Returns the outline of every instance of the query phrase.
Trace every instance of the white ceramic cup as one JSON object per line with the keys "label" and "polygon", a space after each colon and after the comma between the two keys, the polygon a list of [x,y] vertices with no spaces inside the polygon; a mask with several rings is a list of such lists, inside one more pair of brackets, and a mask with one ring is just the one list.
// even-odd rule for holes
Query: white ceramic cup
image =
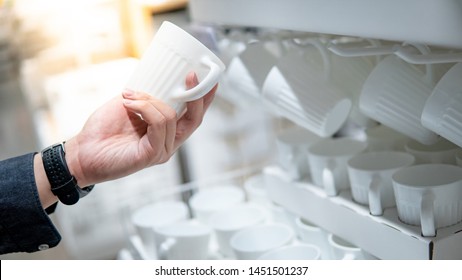
{"label": "white ceramic cup", "polygon": [[394,150],[399,151],[405,151],[404,145],[409,139],[408,137],[401,133],[384,125],[373,126],[365,130],[368,146],[367,151],[392,151]]}
{"label": "white ceramic cup", "polygon": [[405,148],[406,151],[415,156],[416,160],[416,164],[429,163],[439,163],[456,164],[456,158],[455,156],[456,152],[460,147],[450,142],[443,138],[440,138],[435,144],[425,145],[417,141],[411,140],[406,143]]}
{"label": "white ceramic cup", "polygon": [[399,218],[404,223],[421,227],[422,236],[436,236],[436,229],[458,223],[462,220],[462,168],[454,165],[442,164],[423,164],[403,168],[398,171],[392,176],[393,180],[393,184]]}
{"label": "white ceramic cup", "polygon": [[264,223],[266,221],[267,217],[261,208],[250,204],[242,204],[220,211],[212,215],[210,221],[210,225],[215,232],[219,247],[220,252],[227,257],[234,257],[234,254],[230,244],[231,237],[239,231],[245,228]]}
{"label": "white ceramic cup", "polygon": [[265,253],[277,248],[287,245],[293,241],[294,235],[293,230],[285,224],[266,224],[264,225],[257,225],[242,230],[233,235],[230,241],[231,246],[237,259],[255,260]]}
{"label": "white ceramic cup", "polygon": [[277,55],[268,48],[268,42],[260,41],[256,41],[248,44],[244,50],[239,55],[232,59],[227,69],[226,74],[227,87],[233,90],[234,94],[241,94],[241,96],[249,96],[253,98],[260,98],[261,89],[263,85],[265,78],[270,70],[277,61]]}
{"label": "white ceramic cup", "polygon": [[189,200],[189,204],[191,208],[194,217],[204,224],[209,224],[210,217],[216,212],[236,205],[244,202],[245,198],[245,193],[240,187],[232,185],[225,185],[221,186],[217,186],[204,189],[200,189],[194,194],[193,194]]}
{"label": "white ceramic cup", "polygon": [[457,63],[444,75],[434,88],[432,93],[426,102],[422,112],[421,121],[423,126],[433,131],[460,146],[462,146],[462,96],[461,92],[462,84],[462,63]]}
{"label": "white ceramic cup", "polygon": [[[137,67],[126,85],[126,88],[135,91],[139,91],[148,93],[162,100],[170,105],[180,114],[183,110],[186,102],[199,99],[211,90],[219,80],[225,69],[224,65],[216,55],[199,41],[191,35],[179,27],[165,20],[156,33],[147,49],[144,53]],[[198,85],[190,89],[186,89],[185,79],[189,72],[195,72],[200,82]]]}
{"label": "white ceramic cup", "polygon": [[145,248],[146,255],[151,258],[155,258],[157,250],[156,242],[153,231],[155,230],[177,222],[187,220],[189,216],[189,211],[187,205],[180,201],[163,201],[146,205],[136,210],[132,215],[131,220]]}
{"label": "white ceramic cup", "polygon": [[292,245],[284,246],[283,247],[272,250],[264,254],[257,259],[261,260],[317,260],[321,259],[321,251],[317,246],[309,244],[296,244]]}
{"label": "white ceramic cup", "polygon": [[321,252],[321,259],[330,259],[330,249],[329,245],[327,241],[327,237],[328,233],[323,229],[313,224],[305,219],[301,217],[296,217],[295,220],[296,227],[296,231],[298,235],[301,242],[308,244],[313,244],[319,248]]}
{"label": "white ceramic cup", "polygon": [[363,86],[359,101],[360,108],[363,113],[371,118],[412,138],[426,144],[431,144],[437,141],[438,137],[434,132],[422,126],[421,121],[421,116],[425,103],[429,97],[433,89],[430,72],[425,73],[415,66],[407,63],[394,55],[390,55],[381,61],[372,71]]}
{"label": "white ceramic cup", "polygon": [[176,223],[159,229],[155,231],[156,239],[159,243],[159,259],[180,260],[204,260],[208,258],[209,254],[209,246],[212,230],[207,226],[195,221],[188,221]]}
{"label": "white ceramic cup", "polygon": [[336,196],[342,190],[349,189],[349,183],[347,167],[347,163],[349,159],[365,150],[368,145],[364,142],[348,138],[337,138],[331,139],[329,138],[314,144],[310,147],[308,156],[310,171],[314,184],[324,188],[328,196]]}
{"label": "white ceramic cup", "polygon": [[[327,137],[332,135],[340,129],[347,119],[352,105],[351,100],[337,87],[331,82],[331,67],[330,56],[324,45],[318,39],[305,42],[315,47],[313,50],[297,49],[284,55],[271,70],[265,80],[262,90],[263,99],[270,109],[274,110],[282,116],[307,129],[321,137]],[[321,56],[322,62],[316,60],[315,58]]]}
{"label": "white ceramic cup", "polygon": [[333,258],[339,260],[367,260],[378,259],[360,248],[349,242],[331,233],[328,236],[328,242],[331,248]]}
{"label": "white ceramic cup", "polygon": [[416,159],[412,155],[404,152],[392,151],[383,151],[379,152],[369,152],[357,155],[352,158],[348,161],[348,171],[353,199],[360,204],[369,205],[371,215],[383,215],[384,208],[395,206],[395,198],[393,190],[393,186],[391,176],[398,170],[403,167],[412,165]]}
{"label": "white ceramic cup", "polygon": [[364,83],[370,73],[373,69],[375,65],[369,57],[357,56],[359,57],[344,57],[337,55],[331,54],[332,68],[332,79],[339,89],[341,89],[352,102],[352,107],[350,111],[349,120],[361,127],[369,127],[376,123],[366,116],[360,111],[359,104],[359,97]]}
{"label": "white ceramic cup", "polygon": [[322,138],[304,128],[297,126],[295,126],[279,132],[276,139],[276,143],[278,155],[277,159],[279,166],[283,168],[290,176],[294,180],[298,180],[310,178],[308,158],[308,148],[315,143],[321,140]]}

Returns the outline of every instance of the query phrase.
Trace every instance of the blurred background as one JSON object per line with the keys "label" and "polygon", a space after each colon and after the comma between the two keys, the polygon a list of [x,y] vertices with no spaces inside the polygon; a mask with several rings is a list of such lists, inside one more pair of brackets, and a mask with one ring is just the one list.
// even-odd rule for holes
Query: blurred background
{"label": "blurred background", "polygon": [[[51,144],[70,138],[78,132],[89,115],[100,105],[121,92],[138,59],[162,22],[168,20],[186,29],[190,28],[187,0],[83,0],[79,1],[59,0],[20,0],[10,1],[2,0],[0,4],[0,160],[29,152],[38,151]],[[58,247],[42,252],[27,254],[20,253],[0,256],[0,259],[116,259],[118,251],[126,245],[126,238],[132,229],[127,226],[127,217],[132,209],[161,197],[185,195],[176,189],[179,184],[213,178],[240,168],[259,166],[272,160],[274,144],[269,136],[286,124],[281,120],[276,121],[257,106],[238,108],[222,98],[219,92],[202,125],[189,141],[168,163],[150,168],[128,177],[99,185],[91,195],[72,207],[59,206],[52,218],[64,238]]]}

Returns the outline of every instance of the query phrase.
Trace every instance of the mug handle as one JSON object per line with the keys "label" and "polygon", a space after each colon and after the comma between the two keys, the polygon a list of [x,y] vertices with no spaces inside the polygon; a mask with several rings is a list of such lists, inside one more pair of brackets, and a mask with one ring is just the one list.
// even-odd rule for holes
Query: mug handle
{"label": "mug handle", "polygon": [[290,41],[295,45],[301,47],[314,46],[321,54],[324,66],[324,78],[326,82],[330,80],[331,74],[331,68],[332,66],[331,59],[327,50],[327,47],[322,43],[320,39],[314,38],[307,38],[309,39],[304,39],[303,42],[298,42],[294,40]]}
{"label": "mug handle", "polygon": [[322,182],[326,192],[328,196],[336,196],[338,195],[338,191],[336,187],[335,180],[334,171],[337,165],[336,165],[335,161],[331,160],[330,159],[324,168],[323,167],[322,174]]}
{"label": "mug handle", "polygon": [[428,192],[423,195],[423,196],[421,200],[420,209],[420,218],[422,234],[425,237],[432,237],[436,236],[436,223],[434,215],[434,202],[435,196],[432,192]]}
{"label": "mug handle", "polygon": [[170,99],[174,102],[187,102],[199,99],[208,93],[215,85],[218,81],[222,72],[221,67],[210,58],[207,56],[205,56],[199,61],[204,65],[211,69],[210,70],[207,75],[199,84],[192,88],[173,95]]}
{"label": "mug handle", "polygon": [[383,214],[383,210],[380,191],[382,187],[383,183],[383,182],[382,178],[378,175],[374,175],[369,185],[368,194],[368,198],[370,211],[371,215],[378,216],[384,215]]}
{"label": "mug handle", "polygon": [[167,260],[168,258],[168,253],[177,242],[175,238],[169,237],[159,246],[159,259],[163,260]]}

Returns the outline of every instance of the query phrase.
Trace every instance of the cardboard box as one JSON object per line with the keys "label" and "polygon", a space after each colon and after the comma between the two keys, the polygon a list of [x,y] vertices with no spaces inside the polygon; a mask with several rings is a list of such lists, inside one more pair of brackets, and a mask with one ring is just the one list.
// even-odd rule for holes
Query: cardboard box
{"label": "cardboard box", "polygon": [[335,197],[328,197],[322,188],[307,182],[291,182],[283,170],[276,166],[265,167],[264,172],[268,179],[268,192],[273,201],[285,207],[289,211],[300,216],[334,234],[352,243],[380,259],[410,259],[414,260],[421,259],[462,259],[462,222],[452,226],[437,229],[437,237],[422,237],[420,227],[407,225],[399,220],[396,208],[386,208],[383,216],[373,216],[369,214],[369,207],[354,203],[350,191],[344,191]]}

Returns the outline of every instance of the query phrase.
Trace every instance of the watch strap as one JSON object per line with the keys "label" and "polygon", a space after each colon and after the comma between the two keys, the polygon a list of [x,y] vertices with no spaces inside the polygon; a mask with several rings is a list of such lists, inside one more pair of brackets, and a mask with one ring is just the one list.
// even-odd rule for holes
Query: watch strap
{"label": "watch strap", "polygon": [[65,154],[64,142],[62,143],[55,144],[46,148],[41,152],[43,164],[46,174],[51,186],[51,190],[63,204],[70,205],[77,203],[81,197],[83,197],[91,191],[94,185],[83,188],[78,187],[75,177],[70,172],[66,163]]}

